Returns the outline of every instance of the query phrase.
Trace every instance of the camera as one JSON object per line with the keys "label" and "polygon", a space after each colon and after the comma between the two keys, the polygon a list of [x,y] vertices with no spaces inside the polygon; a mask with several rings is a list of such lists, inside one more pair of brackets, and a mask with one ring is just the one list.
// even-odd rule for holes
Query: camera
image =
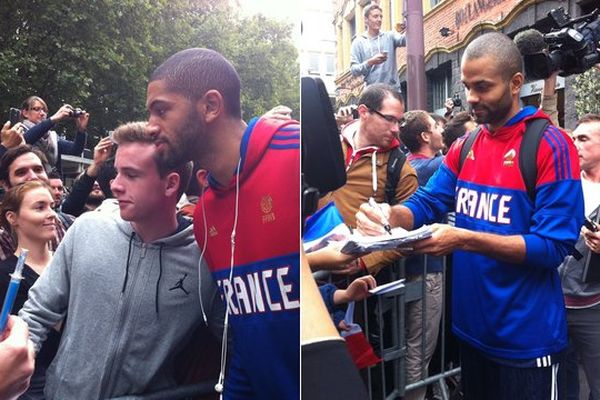
{"label": "camera", "polygon": [[82,108],[72,108],[69,115],[70,118],[77,118],[85,114],[86,112],[87,111],[80,109]]}
{"label": "camera", "polygon": [[462,107],[462,101],[459,94],[457,93],[455,93],[451,99],[453,103],[454,107]]}
{"label": "camera", "polygon": [[560,7],[549,12],[545,20],[551,31],[543,34],[536,30],[530,29],[519,34],[515,38],[515,42],[523,55],[526,75],[532,79],[545,79],[558,70],[561,76],[567,76],[584,72],[600,61],[600,53],[597,49],[597,43],[600,38],[600,20],[596,20],[599,14],[598,8],[589,14],[573,19]]}
{"label": "camera", "polygon": [[11,107],[9,111],[9,120],[12,128],[16,123],[17,123],[21,121],[21,111],[17,108],[15,108]]}

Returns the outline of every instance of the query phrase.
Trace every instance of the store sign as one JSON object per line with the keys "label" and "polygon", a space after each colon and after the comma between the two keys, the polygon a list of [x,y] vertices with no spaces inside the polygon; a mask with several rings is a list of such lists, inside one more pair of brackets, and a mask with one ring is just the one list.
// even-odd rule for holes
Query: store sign
{"label": "store sign", "polygon": [[464,25],[474,20],[478,19],[481,13],[486,12],[498,5],[505,2],[505,0],[474,0],[469,2],[464,6],[455,12],[455,25],[457,29]]}
{"label": "store sign", "polygon": [[[522,88],[520,93],[520,97],[526,97],[542,93],[544,84],[544,80],[539,80],[524,84]],[[555,88],[556,90],[565,88],[565,78],[558,76]]]}

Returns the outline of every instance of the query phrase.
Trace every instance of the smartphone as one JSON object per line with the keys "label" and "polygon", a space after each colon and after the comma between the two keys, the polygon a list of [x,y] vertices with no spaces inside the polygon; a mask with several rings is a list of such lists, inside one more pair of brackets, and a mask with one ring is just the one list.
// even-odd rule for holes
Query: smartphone
{"label": "smartphone", "polygon": [[16,123],[17,123],[21,121],[21,112],[19,109],[11,107],[9,111],[9,120],[12,128]]}
{"label": "smartphone", "polygon": [[587,218],[585,218],[584,222],[584,226],[589,230],[593,232],[597,232],[598,230],[598,225],[594,222]]}
{"label": "smartphone", "polygon": [[113,140],[113,135],[114,131],[110,130],[112,131],[108,131],[108,138],[109,138],[111,142],[115,143],[114,138]]}

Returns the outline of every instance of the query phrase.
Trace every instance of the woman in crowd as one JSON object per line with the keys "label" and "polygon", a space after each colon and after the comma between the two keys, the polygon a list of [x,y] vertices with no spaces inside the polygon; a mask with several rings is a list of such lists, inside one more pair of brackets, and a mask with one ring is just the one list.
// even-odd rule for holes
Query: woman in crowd
{"label": "woman in crowd", "polygon": [[[56,170],[60,175],[61,171],[61,155],[80,155],[83,151],[87,137],[86,131],[89,119],[89,114],[84,111],[77,112],[68,104],[62,106],[55,114],[48,118],[48,108],[45,102],[40,97],[34,96],[30,96],[23,103],[21,107],[21,112],[23,119],[23,126],[25,130],[24,137],[26,143],[38,148],[45,154],[49,164],[47,170]],[[57,134],[52,128],[59,122],[69,118],[74,118],[77,129],[75,140],[71,141],[59,138]]]}
{"label": "woman in crowd", "polygon": [[[52,256],[47,243],[56,235],[56,215],[53,209],[54,203],[50,187],[43,181],[29,181],[10,189],[4,196],[0,209],[0,222],[3,228],[9,230],[14,236],[17,242],[17,247],[13,255],[0,263],[0,298],[4,298],[10,281],[9,274],[14,271],[18,256],[24,248],[29,250],[23,272],[23,277],[11,314],[17,314],[27,299],[28,291],[49,264]],[[28,400],[43,399],[43,393],[46,370],[56,354],[60,340],[60,334],[53,330],[49,335],[44,345],[37,356],[34,375],[31,380],[30,389],[19,398]]]}

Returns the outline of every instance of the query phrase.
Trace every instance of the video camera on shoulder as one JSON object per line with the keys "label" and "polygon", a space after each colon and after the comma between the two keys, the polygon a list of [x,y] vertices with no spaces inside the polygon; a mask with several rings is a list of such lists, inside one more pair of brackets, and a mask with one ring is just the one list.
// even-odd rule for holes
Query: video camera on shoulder
{"label": "video camera on shoulder", "polygon": [[549,32],[543,33],[534,29],[528,29],[516,35],[514,40],[524,58],[525,70],[527,76],[532,79],[545,79],[558,70],[561,76],[567,76],[584,72],[600,62],[600,53],[597,48],[600,35],[600,21],[598,17],[600,13],[598,9],[589,14],[576,18],[572,18],[561,7],[550,11],[544,20],[545,24],[550,26]]}

